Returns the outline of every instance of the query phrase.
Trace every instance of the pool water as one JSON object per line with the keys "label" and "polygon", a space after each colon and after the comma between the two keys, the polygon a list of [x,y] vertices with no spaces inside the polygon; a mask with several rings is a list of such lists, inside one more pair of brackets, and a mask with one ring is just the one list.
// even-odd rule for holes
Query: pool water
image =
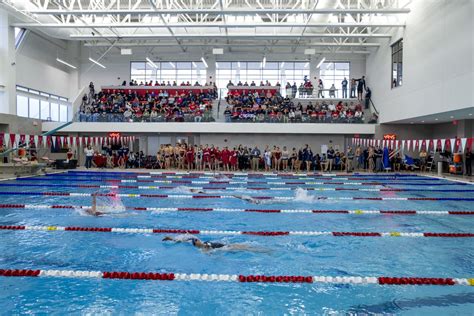
{"label": "pool water", "polygon": [[[0,182],[0,204],[91,206],[91,196],[41,195],[45,192],[117,194],[160,194],[168,197],[109,196],[98,198],[98,204],[113,213],[100,217],[87,216],[83,210],[71,208],[52,208],[10,207],[0,208],[0,225],[144,228],[248,231],[397,232],[473,233],[474,216],[435,214],[398,215],[364,213],[371,210],[473,211],[474,185],[412,175],[299,175],[265,175],[257,176],[241,174],[219,178],[209,174],[155,174],[82,172],[78,171],[59,174]],[[262,250],[258,252],[217,250],[208,252],[198,250],[188,243],[175,244],[162,242],[163,234],[12,230],[0,230],[0,269],[30,269],[108,271],[123,271],[258,275],[385,276],[474,278],[474,238],[338,237],[327,235],[258,236],[252,235],[198,235],[202,240],[226,243],[240,243]],[[0,302],[3,314],[71,313],[75,314],[120,313],[203,315],[208,314],[316,314],[379,313],[443,315],[448,314],[474,314],[474,286],[414,286],[350,285],[315,283],[252,283],[191,281],[185,282],[39,277],[0,277]],[[363,210],[356,213],[275,213],[243,212],[246,210]],[[266,197],[261,204],[254,204],[232,196]],[[218,211],[175,212],[174,208],[210,208]],[[131,208],[164,208],[160,211],[135,210]],[[186,198],[209,194],[221,198]],[[205,193],[191,192],[190,188],[204,188]],[[354,198],[383,198],[383,200],[353,199]]]}

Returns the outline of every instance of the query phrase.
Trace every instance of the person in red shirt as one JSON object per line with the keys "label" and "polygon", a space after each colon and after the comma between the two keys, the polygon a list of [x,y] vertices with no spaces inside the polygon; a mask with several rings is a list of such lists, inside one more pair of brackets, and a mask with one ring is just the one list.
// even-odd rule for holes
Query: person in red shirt
{"label": "person in red shirt", "polygon": [[[214,169],[215,171],[219,171],[222,157],[221,159],[221,150],[220,152],[219,147],[216,147],[214,150],[214,160],[213,158],[214,164]],[[212,158],[212,153],[211,156]]]}
{"label": "person in red shirt", "polygon": [[223,167],[223,170],[226,171],[230,171],[230,167],[229,165],[231,152],[229,151],[227,146],[222,150],[221,155]]}
{"label": "person in red shirt", "polygon": [[206,168],[206,166],[208,166],[210,171],[212,171],[211,158],[211,150],[206,143],[204,150],[203,148],[203,170],[207,169]]}
{"label": "person in red shirt", "polygon": [[186,150],[186,159],[188,171],[192,170],[193,169],[194,157],[194,151],[193,146],[189,145]]}
{"label": "person in red shirt", "polygon": [[238,159],[238,152],[235,146],[231,152],[230,157],[230,162],[232,170],[233,171],[237,171]]}

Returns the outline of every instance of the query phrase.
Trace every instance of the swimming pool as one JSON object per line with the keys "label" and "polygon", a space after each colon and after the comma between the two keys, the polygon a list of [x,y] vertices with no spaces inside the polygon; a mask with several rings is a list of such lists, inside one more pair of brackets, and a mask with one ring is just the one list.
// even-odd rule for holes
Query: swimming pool
{"label": "swimming pool", "polygon": [[[37,277],[1,277],[0,303],[4,313],[36,313],[59,312],[82,313],[219,314],[302,314],[372,313],[441,314],[451,313],[468,314],[474,310],[474,287],[458,284],[473,282],[465,279],[474,277],[473,211],[474,185],[412,175],[258,175],[236,174],[217,177],[213,174],[89,172],[76,171],[0,182],[0,235],[0,274],[41,274]],[[189,231],[205,240],[243,244],[256,248],[259,252],[217,250],[205,253],[187,244],[163,243],[161,238]],[[103,217],[86,216],[82,209],[91,205],[91,195],[99,194],[99,204],[110,206],[114,213]],[[456,283],[452,286],[430,285],[382,285],[378,283],[407,283]],[[440,280],[427,279],[379,279],[380,277],[449,278]],[[37,272],[20,271],[12,272],[7,269],[33,269]],[[133,274],[103,272],[139,272]],[[303,276],[285,278],[277,276]]]}

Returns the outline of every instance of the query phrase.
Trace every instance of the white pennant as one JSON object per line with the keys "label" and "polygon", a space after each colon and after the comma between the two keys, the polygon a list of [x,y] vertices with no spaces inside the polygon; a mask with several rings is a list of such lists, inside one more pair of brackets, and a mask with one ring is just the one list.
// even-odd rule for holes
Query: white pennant
{"label": "white pennant", "polygon": [[10,141],[10,133],[5,133],[4,136],[4,143],[7,147],[9,145]]}
{"label": "white pennant", "polygon": [[56,142],[56,136],[52,136],[52,145],[55,147],[57,143]]}
{"label": "white pennant", "polygon": [[467,140],[467,138],[461,138],[461,149],[463,153],[464,151],[466,146]]}
{"label": "white pennant", "polygon": [[456,140],[455,138],[451,138],[450,141],[451,149],[451,153],[454,153],[454,151]]}
{"label": "white pennant", "polygon": [[444,150],[446,139],[441,139],[441,151],[445,151]]}
{"label": "white pennant", "polygon": [[38,142],[39,136],[38,135],[34,135],[34,139],[35,147],[38,147]]}
{"label": "white pennant", "polygon": [[425,142],[426,150],[429,151],[430,151],[430,139],[426,139]]}
{"label": "white pennant", "polygon": [[422,147],[423,140],[418,140],[418,146],[417,150],[420,151]]}

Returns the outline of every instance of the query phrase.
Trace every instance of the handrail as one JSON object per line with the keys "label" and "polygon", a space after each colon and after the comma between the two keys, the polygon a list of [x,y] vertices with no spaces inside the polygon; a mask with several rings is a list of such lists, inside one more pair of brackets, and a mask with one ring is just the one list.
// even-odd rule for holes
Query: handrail
{"label": "handrail", "polygon": [[369,101],[372,106],[373,107],[376,114],[379,115],[379,113],[373,102],[371,98],[369,98]]}

